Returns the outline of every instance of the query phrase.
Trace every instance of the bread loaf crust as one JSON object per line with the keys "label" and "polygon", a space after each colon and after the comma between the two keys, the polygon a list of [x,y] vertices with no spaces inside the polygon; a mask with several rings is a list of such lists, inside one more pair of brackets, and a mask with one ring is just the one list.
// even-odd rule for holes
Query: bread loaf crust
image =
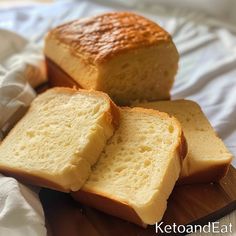
{"label": "bread loaf crust", "polygon": [[143,17],[130,12],[112,12],[85,19],[76,20],[57,27],[51,30],[45,39],[44,55],[45,53],[48,72],[49,82],[55,86],[81,87],[87,89],[92,89],[106,92],[119,105],[128,105],[138,101],[148,101],[165,100],[170,98],[170,90],[173,84],[178,67],[179,55],[170,35],[163,29],[155,23]]}
{"label": "bread loaf crust", "polygon": [[[77,20],[59,26],[49,32],[46,38],[46,42],[51,39],[52,39],[70,48],[71,54],[81,57],[81,53],[84,59],[90,63],[96,64],[104,62],[119,54],[142,47],[148,47],[157,45],[164,42],[172,42],[171,38],[169,34],[157,24],[143,17],[130,12],[112,12],[85,19]],[[45,52],[47,56],[47,51],[45,51]]]}

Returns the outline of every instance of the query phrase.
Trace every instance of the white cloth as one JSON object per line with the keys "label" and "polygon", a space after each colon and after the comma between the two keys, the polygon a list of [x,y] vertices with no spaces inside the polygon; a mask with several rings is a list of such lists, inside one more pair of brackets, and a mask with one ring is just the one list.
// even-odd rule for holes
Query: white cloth
{"label": "white cloth", "polygon": [[39,47],[29,42],[21,36],[9,31],[4,30],[0,30],[0,127],[1,129],[6,122],[19,107],[23,106],[27,107],[35,96],[35,92],[31,87],[28,82],[30,81],[32,84],[32,77],[35,82],[44,81],[44,76],[41,71],[41,68],[38,66],[43,59],[43,56]]}
{"label": "white cloth", "polygon": [[[235,97],[236,89],[236,29],[235,24],[229,24],[221,20],[205,15],[208,14],[219,16],[222,3],[218,9],[218,13],[212,11],[213,7],[209,8],[211,11],[202,12],[202,5],[195,11],[186,10],[183,8],[167,7],[160,4],[161,0],[157,1],[151,0],[146,1],[134,0],[129,1],[121,0],[117,0],[105,1],[101,0],[93,1],[81,1],[74,2],[62,1],[48,5],[9,9],[0,10],[0,28],[4,28],[15,32],[35,42],[42,44],[44,35],[50,28],[67,21],[108,11],[119,10],[128,10],[138,12],[152,19],[157,22],[173,35],[173,37],[181,56],[178,74],[172,92],[173,99],[184,98],[191,99],[199,103],[209,119],[211,123],[232,153],[236,156],[236,146],[235,142],[236,138],[236,101]],[[221,220],[221,223],[233,223],[234,233],[236,228],[235,217],[235,212]],[[227,0],[228,8],[224,8],[224,16],[227,16],[227,9],[231,7],[231,13],[235,12],[235,4],[230,4]],[[17,231],[17,236],[34,234],[21,234]],[[26,211],[22,213],[22,217],[26,217]],[[14,220],[8,224],[14,226]],[[30,212],[35,208],[33,203]],[[42,216],[38,215],[40,223]],[[5,203],[0,200],[0,205]],[[233,164],[236,166],[236,159]]]}
{"label": "white cloth", "polygon": [[42,236],[46,235],[46,229],[44,225],[44,215],[36,190],[33,190],[21,184],[12,178],[0,175],[0,184],[1,188],[0,193],[0,236]]}

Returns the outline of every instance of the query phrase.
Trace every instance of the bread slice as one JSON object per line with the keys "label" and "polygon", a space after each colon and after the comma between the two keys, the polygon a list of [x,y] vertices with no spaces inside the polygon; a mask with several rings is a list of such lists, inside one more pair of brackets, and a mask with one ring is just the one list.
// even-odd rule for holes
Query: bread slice
{"label": "bread slice", "polygon": [[198,104],[189,100],[178,100],[174,101],[169,101],[157,102],[142,104],[139,106],[150,108],[169,113],[177,118],[181,124],[188,144],[188,153],[184,161],[183,167],[179,181],[179,183],[190,183],[213,182],[217,182],[226,174],[232,159],[232,155],[227,149],[221,139],[218,137]]}
{"label": "bread slice", "polygon": [[153,110],[138,108],[122,108],[121,115],[120,125],[114,135],[109,141],[99,160],[94,167],[90,176],[80,191],[71,194],[77,200],[108,213],[143,226],[154,223],[161,220],[166,208],[168,198],[180,173],[183,158],[186,153],[186,148],[184,139],[180,125],[176,119],[165,114]]}
{"label": "bread slice", "polygon": [[38,96],[33,102],[27,113],[16,125],[0,145],[0,172],[4,174],[18,178],[22,181],[41,186],[63,191],[78,190],[88,177],[91,171],[91,167],[97,160],[107,141],[112,135],[119,118],[119,112],[116,107],[106,95],[100,92],[81,90],[77,91],[69,88],[53,88]]}
{"label": "bread slice", "polygon": [[169,34],[157,24],[143,17],[130,12],[112,12],[85,19],[76,20],[57,27],[49,32],[45,40],[45,46],[44,51],[46,58],[47,68],[50,82],[54,85],[78,86],[84,88],[104,91],[109,94],[116,103],[122,105],[126,105],[131,103],[136,100],[148,100],[148,101],[169,99],[170,95],[169,93],[177,70],[179,56],[176,48]]}

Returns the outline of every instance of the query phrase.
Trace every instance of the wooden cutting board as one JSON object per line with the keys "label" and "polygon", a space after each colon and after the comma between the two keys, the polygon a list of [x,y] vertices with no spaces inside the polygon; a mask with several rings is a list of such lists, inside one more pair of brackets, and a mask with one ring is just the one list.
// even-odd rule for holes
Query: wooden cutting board
{"label": "wooden cutting board", "polygon": [[[69,194],[62,193],[46,189],[42,189],[40,193],[40,198],[42,202],[45,212],[48,230],[52,236],[124,236],[122,235],[132,236],[136,235],[141,236],[151,236],[155,235],[155,226],[149,226],[145,229],[125,221],[98,211],[80,204],[74,201]],[[223,178],[219,184],[196,184],[192,185],[176,186],[171,195],[168,201],[168,207],[164,216],[163,220],[165,224],[172,224],[175,222],[177,225],[182,224],[199,224],[203,225],[210,221],[214,221],[236,209],[236,170],[231,166],[227,175]]]}

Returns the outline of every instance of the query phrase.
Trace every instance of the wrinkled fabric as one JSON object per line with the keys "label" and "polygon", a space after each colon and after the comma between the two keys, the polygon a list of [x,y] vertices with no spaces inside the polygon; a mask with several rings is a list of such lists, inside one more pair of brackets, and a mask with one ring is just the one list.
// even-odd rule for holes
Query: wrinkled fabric
{"label": "wrinkled fabric", "polygon": [[46,229],[44,225],[44,214],[36,190],[31,189],[21,184],[13,178],[7,177],[0,175],[0,184],[1,188],[0,193],[0,235],[3,236],[5,235],[10,236],[19,236],[23,235],[36,236],[42,236],[46,235]]}

